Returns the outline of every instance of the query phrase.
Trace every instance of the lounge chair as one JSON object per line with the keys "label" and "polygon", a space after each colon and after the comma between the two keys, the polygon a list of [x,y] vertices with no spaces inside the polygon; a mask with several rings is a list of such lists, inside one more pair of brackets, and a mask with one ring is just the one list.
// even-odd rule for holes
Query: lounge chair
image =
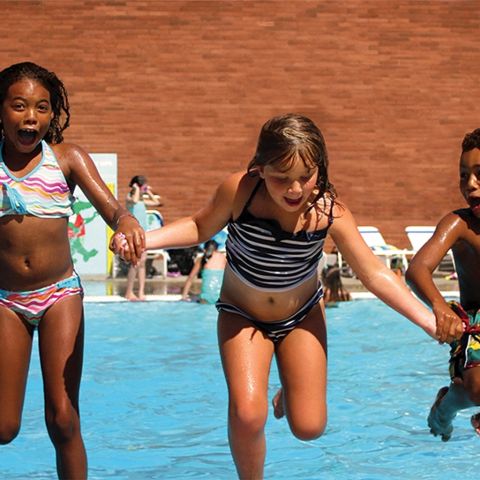
{"label": "lounge chair", "polygon": [[[164,279],[167,275],[168,271],[168,261],[171,259],[167,251],[163,249],[155,249],[147,251],[147,259],[151,259],[157,266],[159,261],[161,268],[161,274]],[[147,210],[147,231],[162,227],[164,224],[163,216],[156,210]]]}
{"label": "lounge chair", "polygon": [[393,259],[398,257],[401,261],[404,269],[408,268],[407,254],[412,254],[412,251],[399,249],[397,247],[387,244],[383,236],[380,232],[377,227],[371,226],[358,226],[358,229],[364,240],[372,250],[374,254],[380,257],[390,269],[392,260]]}

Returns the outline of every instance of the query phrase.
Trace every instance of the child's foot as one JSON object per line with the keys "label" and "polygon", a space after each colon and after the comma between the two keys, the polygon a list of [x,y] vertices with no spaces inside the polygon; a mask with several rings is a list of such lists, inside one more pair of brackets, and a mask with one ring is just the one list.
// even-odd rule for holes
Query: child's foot
{"label": "child's foot", "polygon": [[442,387],[438,392],[435,400],[431,408],[430,413],[428,417],[428,425],[430,428],[430,432],[435,436],[440,435],[442,440],[446,442],[450,439],[453,429],[452,422],[453,418],[449,419],[445,419],[440,416],[438,412],[438,408],[443,398],[448,391],[449,387]]}
{"label": "child's foot", "polygon": [[480,413],[478,413],[471,416],[471,423],[475,431],[479,436],[480,434]]}
{"label": "child's foot", "polygon": [[146,296],[144,295],[139,295],[138,297],[138,301],[146,301]]}
{"label": "child's foot", "polygon": [[272,400],[273,409],[275,418],[279,419],[283,417],[285,413],[284,410],[283,394],[283,390],[284,389],[280,388],[275,395]]}
{"label": "child's foot", "polygon": [[126,294],[125,297],[128,301],[135,301],[133,302],[139,301],[139,298],[134,294]]}

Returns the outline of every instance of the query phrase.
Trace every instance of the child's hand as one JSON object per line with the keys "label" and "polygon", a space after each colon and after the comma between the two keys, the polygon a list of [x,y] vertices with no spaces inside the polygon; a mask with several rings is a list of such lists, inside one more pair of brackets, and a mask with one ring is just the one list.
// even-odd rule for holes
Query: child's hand
{"label": "child's hand", "polygon": [[460,317],[456,315],[446,304],[433,308],[436,319],[437,326],[436,333],[437,340],[441,343],[450,343],[454,340],[459,339],[462,335],[464,331],[464,325]]}
{"label": "child's hand", "polygon": [[133,216],[126,215],[120,218],[118,227],[110,242],[110,248],[114,253],[118,254],[126,261],[136,265],[145,249],[145,233]]}

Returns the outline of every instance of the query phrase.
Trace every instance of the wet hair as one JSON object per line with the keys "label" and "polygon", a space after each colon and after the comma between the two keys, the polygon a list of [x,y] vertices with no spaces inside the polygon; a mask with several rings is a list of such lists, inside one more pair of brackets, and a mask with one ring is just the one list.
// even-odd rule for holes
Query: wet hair
{"label": "wet hair", "polygon": [[476,148],[480,149],[480,128],[478,128],[471,132],[466,134],[462,142],[462,153],[467,152]]}
{"label": "wet hair", "polygon": [[248,171],[252,176],[258,167],[273,165],[287,171],[296,159],[300,158],[308,168],[318,167],[317,189],[319,190],[313,204],[327,192],[333,200],[336,196],[336,192],[328,177],[328,154],[324,138],[318,127],[307,117],[293,113],[274,117],[266,122],[263,126],[259,136],[255,155],[248,165]]}
{"label": "wet hair", "polygon": [[[0,105],[2,105],[5,99],[10,86],[19,81],[25,79],[29,79],[39,82],[49,93],[53,116],[48,130],[44,138],[47,143],[61,143],[63,140],[62,132],[69,126],[70,117],[68,95],[65,87],[61,80],[54,73],[49,71],[42,67],[31,62],[22,62],[10,66],[0,72]],[[3,138],[3,129],[0,121],[0,133]]]}
{"label": "wet hair", "polygon": [[218,243],[214,240],[209,240],[205,243],[204,250],[204,254],[201,260],[201,269],[202,271],[204,267],[207,262],[212,256],[214,252],[218,249]]}
{"label": "wet hair", "polygon": [[129,187],[133,187],[133,186],[135,183],[140,186],[142,186],[146,184],[147,183],[147,179],[145,176],[141,175],[137,175],[137,176],[132,177],[131,181],[130,179]]}

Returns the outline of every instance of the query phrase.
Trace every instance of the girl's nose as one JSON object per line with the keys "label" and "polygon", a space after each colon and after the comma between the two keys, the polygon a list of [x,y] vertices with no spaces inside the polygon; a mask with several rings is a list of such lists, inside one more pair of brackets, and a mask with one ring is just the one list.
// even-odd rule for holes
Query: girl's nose
{"label": "girl's nose", "polygon": [[29,108],[25,110],[25,122],[29,124],[35,123],[37,122],[37,118],[36,111],[34,108]]}
{"label": "girl's nose", "polygon": [[293,193],[297,193],[302,191],[302,187],[300,183],[301,182],[295,181],[289,186],[289,191]]}

